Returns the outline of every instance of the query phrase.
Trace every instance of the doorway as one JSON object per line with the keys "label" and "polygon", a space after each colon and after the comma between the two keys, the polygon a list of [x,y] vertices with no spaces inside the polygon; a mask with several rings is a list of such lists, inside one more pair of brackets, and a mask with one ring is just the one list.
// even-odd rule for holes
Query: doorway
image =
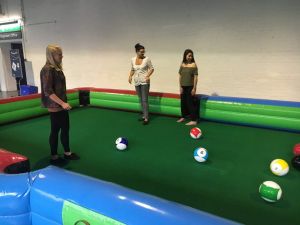
{"label": "doorway", "polygon": [[19,50],[20,57],[21,61],[21,65],[22,73],[23,77],[18,79],[16,79],[16,83],[18,92],[20,91],[20,85],[27,85],[27,80],[25,66],[25,61],[24,56],[22,43],[11,43],[11,49],[15,49]]}
{"label": "doorway", "polygon": [[[4,97],[8,94],[10,96],[17,92],[16,96],[20,90],[20,85],[27,85],[27,79],[25,67],[25,62],[22,43],[21,41],[9,41],[5,40],[7,41],[0,41],[0,91],[3,97]],[[20,78],[16,79],[12,76],[12,70],[11,55],[10,53],[12,49],[17,49],[18,51],[20,65],[19,69],[21,74]]]}

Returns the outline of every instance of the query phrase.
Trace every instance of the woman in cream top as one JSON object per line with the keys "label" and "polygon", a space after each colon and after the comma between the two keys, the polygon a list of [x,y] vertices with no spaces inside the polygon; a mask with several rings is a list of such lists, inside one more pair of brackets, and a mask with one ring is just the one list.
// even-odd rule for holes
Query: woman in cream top
{"label": "woman in cream top", "polygon": [[150,59],[144,55],[145,53],[145,47],[139,44],[136,44],[135,47],[136,53],[136,57],[131,58],[131,69],[130,71],[128,80],[131,85],[133,78],[134,82],[134,83],[137,94],[139,97],[140,102],[143,114],[142,118],[139,119],[139,121],[143,121],[143,125],[147,125],[149,122],[149,107],[148,100],[150,85],[150,77],[153,73],[154,69],[153,67]]}

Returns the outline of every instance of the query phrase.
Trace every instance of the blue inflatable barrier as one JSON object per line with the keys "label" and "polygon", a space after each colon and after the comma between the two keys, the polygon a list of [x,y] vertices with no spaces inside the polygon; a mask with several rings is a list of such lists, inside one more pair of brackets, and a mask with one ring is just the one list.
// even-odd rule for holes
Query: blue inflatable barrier
{"label": "blue inflatable barrier", "polygon": [[[200,225],[204,224],[215,225],[236,224],[236,223],[183,205],[168,201],[146,194],[128,189],[112,183],[103,181],[79,174],[55,167],[50,166],[44,169],[27,174],[13,175],[0,175],[1,184],[8,183],[1,188],[0,199],[0,225],[22,224],[47,225],[59,225],[57,224],[72,225],[90,224],[97,225],[188,225]],[[23,223],[12,222],[13,216],[17,220],[20,215],[27,215]],[[1,212],[5,207],[5,213]],[[5,195],[10,192],[10,196]],[[11,216],[11,218],[5,217],[6,216]],[[10,210],[6,210],[10,206]]]}
{"label": "blue inflatable barrier", "polygon": [[0,176],[0,225],[27,225],[31,224],[30,221],[30,191],[29,176],[28,172],[23,174],[12,175],[2,174]]}

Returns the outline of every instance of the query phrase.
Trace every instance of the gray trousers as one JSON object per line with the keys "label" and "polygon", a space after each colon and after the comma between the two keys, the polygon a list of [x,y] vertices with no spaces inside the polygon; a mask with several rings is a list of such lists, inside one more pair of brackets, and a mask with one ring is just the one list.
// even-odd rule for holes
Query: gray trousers
{"label": "gray trousers", "polygon": [[147,85],[141,85],[135,86],[136,91],[139,97],[140,102],[143,114],[143,118],[146,119],[150,118],[149,117],[149,109],[148,98],[150,86],[150,84],[145,84]]}

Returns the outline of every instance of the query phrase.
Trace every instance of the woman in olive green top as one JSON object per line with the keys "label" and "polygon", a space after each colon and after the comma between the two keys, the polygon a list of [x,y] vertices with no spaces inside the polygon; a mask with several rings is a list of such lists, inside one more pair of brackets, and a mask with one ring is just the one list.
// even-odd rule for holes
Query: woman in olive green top
{"label": "woman in olive green top", "polygon": [[194,59],[193,51],[189,49],[186,49],[183,56],[183,60],[181,66],[179,70],[179,79],[181,102],[181,112],[182,116],[181,117],[177,122],[181,122],[185,121],[188,116],[190,116],[191,121],[185,124],[188,125],[197,125],[198,115],[196,115],[196,107],[193,101],[193,99],[196,93],[198,74],[198,69]]}

